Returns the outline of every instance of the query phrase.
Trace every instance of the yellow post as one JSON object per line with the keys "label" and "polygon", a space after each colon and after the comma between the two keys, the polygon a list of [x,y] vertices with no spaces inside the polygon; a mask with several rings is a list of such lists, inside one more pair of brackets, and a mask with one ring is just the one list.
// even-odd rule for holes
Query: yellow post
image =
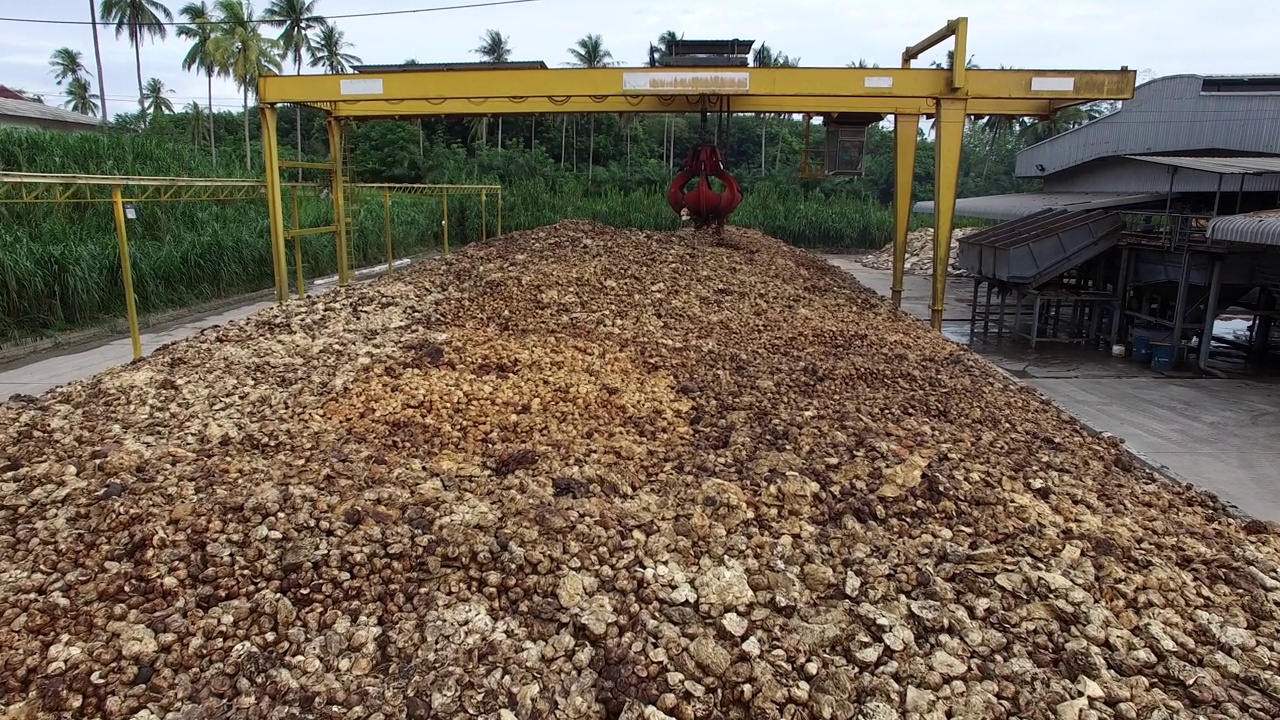
{"label": "yellow post", "polygon": [[894,208],[894,237],[893,244],[891,299],[896,307],[901,307],[903,288],[907,235],[910,216],[919,123],[919,115],[896,114],[894,118],[895,157]]}
{"label": "yellow post", "polygon": [[393,261],[394,263],[391,224],[391,211],[390,190],[384,190],[384,220],[385,240],[387,259],[387,273],[391,274],[393,270]]}
{"label": "yellow post", "polygon": [[496,196],[497,208],[496,206],[497,216],[496,220],[497,222],[496,232],[498,236],[502,235],[502,190],[498,188]]}
{"label": "yellow post", "polygon": [[482,236],[482,240],[487,240],[487,191],[483,189],[481,191],[481,201],[482,211],[481,216]]}
{"label": "yellow post", "polygon": [[966,110],[966,101],[962,99],[939,99],[935,123],[936,132],[935,221],[933,290],[931,308],[931,323],[934,329],[941,330],[946,294],[946,285],[950,252],[950,240],[953,224]]}
{"label": "yellow post", "polygon": [[264,157],[266,192],[269,214],[274,276],[276,284],[278,303],[284,303],[288,297],[287,261],[284,238],[284,225],[282,195],[278,152],[277,111],[274,106],[261,105],[259,109],[262,128],[262,140]]}
{"label": "yellow post", "polygon": [[328,131],[330,158],[333,165],[331,193],[332,192],[334,224],[337,228],[336,234],[339,286],[346,286],[349,282],[349,274],[347,248],[347,227],[344,203],[343,158],[343,133],[339,118],[329,116],[326,123]]}
{"label": "yellow post", "polygon": [[120,186],[113,186],[112,194],[124,289],[127,315],[132,343],[133,355],[135,359],[142,358],[142,353],[140,335],[134,293],[130,255],[127,238],[125,213]]}
{"label": "yellow post", "polygon": [[449,251],[449,237],[448,214],[448,194],[447,189],[442,192],[442,229],[443,251],[446,255]]}
{"label": "yellow post", "polygon": [[966,83],[967,57],[967,17],[959,17],[953,21],[954,29],[954,42],[951,86],[955,90],[963,89]]}
{"label": "yellow post", "polygon": [[[302,252],[301,236],[294,236],[293,243],[295,262],[297,294],[299,298],[305,297],[305,281]],[[292,229],[296,230],[300,228],[300,219],[298,191],[298,187],[291,187],[292,212]]]}

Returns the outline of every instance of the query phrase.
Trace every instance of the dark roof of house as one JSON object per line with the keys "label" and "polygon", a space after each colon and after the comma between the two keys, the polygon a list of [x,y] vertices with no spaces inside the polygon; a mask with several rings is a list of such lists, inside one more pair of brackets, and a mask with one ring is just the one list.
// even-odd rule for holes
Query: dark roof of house
{"label": "dark roof of house", "polygon": [[101,124],[101,119],[52,106],[25,100],[17,100],[0,98],[0,116],[19,117],[40,121],[67,123],[95,127]]}

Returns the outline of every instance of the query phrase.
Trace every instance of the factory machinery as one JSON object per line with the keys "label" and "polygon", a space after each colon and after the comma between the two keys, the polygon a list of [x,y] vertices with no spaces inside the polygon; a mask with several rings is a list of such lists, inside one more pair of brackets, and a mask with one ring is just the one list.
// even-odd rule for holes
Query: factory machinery
{"label": "factory machinery", "polygon": [[[264,76],[258,85],[277,294],[280,303],[289,299],[281,171],[298,167],[325,170],[331,178],[338,256],[345,257],[347,214],[344,204],[344,122],[368,119],[584,113],[698,113],[705,120],[734,113],[799,115],[822,120],[828,131],[817,168],[806,162],[801,174],[818,177],[861,174],[867,127],[891,117],[895,134],[895,210],[893,302],[901,301],[916,146],[922,117],[930,119],[936,144],[935,190],[936,196],[932,325],[940,329],[964,126],[967,116],[1049,117],[1064,107],[1100,100],[1124,100],[1132,98],[1137,74],[1130,70],[971,70],[960,60],[947,69],[910,67],[922,53],[951,39],[953,58],[967,58],[967,18],[957,18],[902,53],[901,68],[749,68],[750,40],[679,41],[641,68],[549,69],[542,63],[468,64],[366,67],[347,75]],[[690,150],[667,195],[671,208],[699,225],[722,225],[743,199],[741,189],[726,167],[716,146],[705,139]],[[280,105],[312,106],[326,112],[332,159],[323,163],[280,160],[277,123]]]}

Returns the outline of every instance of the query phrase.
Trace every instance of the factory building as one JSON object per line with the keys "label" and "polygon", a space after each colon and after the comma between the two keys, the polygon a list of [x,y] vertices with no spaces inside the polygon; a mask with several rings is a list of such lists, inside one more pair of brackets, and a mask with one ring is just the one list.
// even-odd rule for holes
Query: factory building
{"label": "factory building", "polygon": [[[1029,343],[1064,342],[1095,346],[1127,355],[1163,371],[1193,369],[1216,372],[1264,368],[1275,358],[1271,331],[1280,286],[1280,76],[1177,75],[1146,82],[1116,111],[1020,151],[1014,174],[1042,182],[1039,192],[958,199],[956,215],[999,221],[996,225],[960,240],[959,266],[974,277],[973,326],[978,335],[1019,338]],[[917,212],[933,212],[932,201],[916,204]]]}

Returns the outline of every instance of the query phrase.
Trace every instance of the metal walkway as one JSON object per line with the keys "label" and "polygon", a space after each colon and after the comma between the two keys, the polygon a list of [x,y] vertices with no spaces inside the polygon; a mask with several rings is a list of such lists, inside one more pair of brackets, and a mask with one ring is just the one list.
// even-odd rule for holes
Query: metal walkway
{"label": "metal walkway", "polygon": [[961,268],[976,276],[1034,288],[1102,254],[1118,243],[1125,223],[1120,215],[1108,210],[1077,211],[1061,209],[1049,209],[964,237],[960,243],[958,263]]}

